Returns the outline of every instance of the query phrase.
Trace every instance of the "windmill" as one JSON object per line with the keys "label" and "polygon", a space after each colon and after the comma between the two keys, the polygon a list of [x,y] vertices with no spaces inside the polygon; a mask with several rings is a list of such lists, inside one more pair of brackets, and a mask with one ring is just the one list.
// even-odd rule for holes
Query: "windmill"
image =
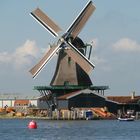
{"label": "windmill", "polygon": [[[84,70],[87,74],[94,68],[94,64],[92,64],[78,49],[76,45],[75,47],[72,43],[73,41],[78,40],[77,37],[83,27],[95,9],[95,7],[92,3],[92,1],[89,1],[84,8],[77,17],[74,21],[66,31],[59,39],[56,45],[53,45],[45,55],[30,71],[30,72],[33,76],[35,78],[44,67],[56,53],[57,52],[62,50],[65,51],[66,55],[67,55]],[[61,28],[56,24],[45,14],[38,8],[37,9],[32,12],[31,11],[31,16],[37,20],[48,32],[55,37],[58,37],[58,32],[61,31]]]}
{"label": "windmill", "polygon": [[[80,32],[94,11],[95,10],[95,6],[93,4],[91,0],[90,0],[81,11],[79,14],[62,36],[57,35],[61,30],[61,28],[42,11],[42,10],[38,8],[31,12],[31,16],[47,30],[53,37],[57,37],[59,38],[56,44],[52,45],[49,50],[44,56],[30,71],[34,79],[37,76],[45,66],[57,52],[58,54],[58,59],[56,69],[54,75],[50,84],[52,86],[63,86],[67,85],[82,86],[88,86],[92,85],[92,83],[89,77],[89,74],[91,71],[95,66],[89,59],[90,59],[90,53],[88,58],[87,56],[86,58],[86,49],[87,47],[83,42],[78,36]],[[44,92],[44,91],[40,89],[40,92],[45,94],[48,95],[48,92]]]}

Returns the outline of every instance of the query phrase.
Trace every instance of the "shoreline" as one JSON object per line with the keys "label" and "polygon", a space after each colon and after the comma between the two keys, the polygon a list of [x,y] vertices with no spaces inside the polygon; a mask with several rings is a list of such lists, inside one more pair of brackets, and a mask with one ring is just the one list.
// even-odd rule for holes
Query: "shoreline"
{"label": "shoreline", "polygon": [[[85,120],[88,120],[86,119],[68,119],[64,118],[66,119],[60,118],[59,119],[47,117],[32,116],[19,116],[21,117],[17,116],[14,116],[0,115],[0,119],[27,119],[40,120],[55,120],[53,121],[57,120],[56,121],[63,120],[67,121],[65,120],[72,121],[70,120],[74,121]],[[87,119],[89,120],[117,120],[117,118],[91,118],[93,119]]]}

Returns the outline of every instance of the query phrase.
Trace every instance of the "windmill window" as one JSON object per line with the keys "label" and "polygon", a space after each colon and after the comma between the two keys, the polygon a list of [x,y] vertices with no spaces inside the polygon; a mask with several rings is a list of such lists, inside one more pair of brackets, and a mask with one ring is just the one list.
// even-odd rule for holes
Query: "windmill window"
{"label": "windmill window", "polygon": [[68,57],[68,62],[70,65],[71,61],[71,57]]}

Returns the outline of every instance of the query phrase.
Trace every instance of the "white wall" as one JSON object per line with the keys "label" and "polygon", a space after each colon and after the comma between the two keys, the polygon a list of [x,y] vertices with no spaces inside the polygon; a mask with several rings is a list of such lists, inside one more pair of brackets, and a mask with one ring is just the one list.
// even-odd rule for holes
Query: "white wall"
{"label": "white wall", "polygon": [[[8,107],[14,107],[14,104],[15,100],[13,99],[14,100],[9,99],[5,100],[7,99],[1,99],[0,102],[0,108],[4,108],[7,104]],[[35,100],[30,100],[32,106],[33,105],[37,107],[39,107],[40,103],[37,99],[33,99]],[[41,102],[42,105],[40,105],[44,107],[43,108],[46,106],[46,102],[42,104]]]}
{"label": "white wall", "polygon": [[7,105],[9,107],[13,107],[14,105],[13,101],[14,102],[13,100],[0,100],[0,107],[2,108],[6,106]]}
{"label": "white wall", "polygon": [[2,108],[2,100],[0,100],[0,108]]}
{"label": "white wall", "polygon": [[38,107],[36,106],[38,106],[37,101],[38,100],[30,100],[31,105]]}

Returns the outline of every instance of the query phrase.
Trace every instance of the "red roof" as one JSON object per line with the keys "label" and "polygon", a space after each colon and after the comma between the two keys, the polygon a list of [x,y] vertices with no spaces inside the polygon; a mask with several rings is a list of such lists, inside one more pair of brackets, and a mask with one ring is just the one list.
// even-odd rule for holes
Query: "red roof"
{"label": "red roof", "polygon": [[29,103],[29,100],[15,100],[14,105],[14,106],[18,105],[22,106],[29,105],[30,101]]}
{"label": "red roof", "polygon": [[132,103],[137,103],[138,101],[139,99],[140,101],[140,96],[135,96],[132,100],[132,97],[130,96],[108,96],[107,99],[112,101],[125,104]]}

